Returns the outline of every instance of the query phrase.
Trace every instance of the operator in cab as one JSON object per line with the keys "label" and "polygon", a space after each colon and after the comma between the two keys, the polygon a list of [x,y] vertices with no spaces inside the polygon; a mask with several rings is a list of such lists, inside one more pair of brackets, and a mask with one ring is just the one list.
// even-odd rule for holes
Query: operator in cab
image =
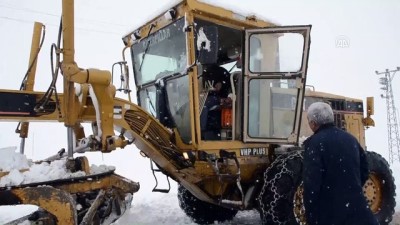
{"label": "operator in cab", "polygon": [[204,66],[203,77],[205,82],[204,86],[208,86],[211,87],[209,91],[202,110],[200,116],[201,132],[202,140],[221,140],[221,136],[220,132],[221,128],[221,105],[225,104],[229,104],[229,98],[228,98],[230,86],[229,85],[229,77],[230,73],[226,69],[215,64]]}

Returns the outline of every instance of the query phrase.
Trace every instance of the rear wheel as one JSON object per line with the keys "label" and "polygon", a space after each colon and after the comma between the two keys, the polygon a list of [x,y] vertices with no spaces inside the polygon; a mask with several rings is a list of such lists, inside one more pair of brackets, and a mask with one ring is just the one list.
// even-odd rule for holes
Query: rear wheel
{"label": "rear wheel", "polygon": [[266,225],[285,224],[289,225],[296,224],[300,224],[297,220],[301,221],[301,213],[305,213],[302,209],[302,197],[298,197],[302,194],[301,190],[302,172],[302,163],[303,157],[302,152],[296,152],[279,156],[264,173],[264,184],[258,199],[260,208],[260,215],[262,220],[262,224]]}
{"label": "rear wheel", "polygon": [[396,188],[392,174],[392,172],[387,161],[380,155],[378,153],[366,151],[366,154],[370,172],[369,177],[363,187],[364,194],[366,198],[371,210],[381,225],[386,225],[391,221],[393,216],[396,203],[395,200],[395,188]]}
{"label": "rear wheel", "polygon": [[178,198],[180,207],[185,213],[188,216],[195,222],[201,224],[210,224],[216,221],[221,222],[233,219],[238,212],[239,211],[225,208],[202,201],[197,198],[193,195],[186,189],[183,186],[179,185],[178,190]]}

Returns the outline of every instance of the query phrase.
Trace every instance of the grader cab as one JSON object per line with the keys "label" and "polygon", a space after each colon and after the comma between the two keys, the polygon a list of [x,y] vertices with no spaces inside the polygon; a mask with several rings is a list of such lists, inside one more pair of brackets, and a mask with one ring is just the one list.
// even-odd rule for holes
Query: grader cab
{"label": "grader cab", "polygon": [[[358,137],[360,141],[364,139],[364,126],[371,125],[363,116],[363,104],[359,100],[341,99],[336,96],[306,90],[307,65],[310,46],[310,25],[300,26],[279,26],[252,16],[246,16],[200,1],[188,0],[172,5],[161,14],[124,36],[124,60],[114,64],[121,67],[121,84],[119,90],[113,85],[110,72],[96,69],[80,69],[74,59],[74,0],[63,0],[62,28],[60,32],[63,42],[54,45],[57,60],[53,78],[55,84],[59,69],[64,79],[64,93],[50,92],[36,92],[26,84],[19,90],[0,90],[0,120],[21,122],[21,133],[26,133],[27,124],[32,121],[46,121],[63,122],[68,130],[68,149],[47,161],[64,160],[65,166],[70,172],[83,171],[85,175],[77,178],[26,184],[5,186],[0,189],[0,205],[11,204],[35,204],[47,211],[46,217],[53,223],[66,224],[108,224],[118,218],[130,203],[129,196],[139,190],[139,185],[115,174],[111,170],[100,173],[91,172],[85,157],[74,157],[75,153],[90,151],[108,152],[135,144],[143,156],[148,157],[156,167],[152,172],[161,172],[179,184],[178,195],[180,207],[194,222],[202,224],[232,219],[239,210],[259,209],[263,224],[300,224],[304,222],[301,188],[302,160],[302,148],[299,139],[309,132],[303,122],[308,100],[334,102],[339,100],[344,107],[337,110],[339,121],[351,122],[358,121]],[[369,160],[374,163],[378,157],[379,169],[371,168],[371,176],[364,188],[371,207],[381,222],[390,221],[394,207],[394,189],[393,178],[385,160],[372,152]],[[129,83],[129,63],[132,67],[138,105],[131,101]],[[92,129],[90,136],[85,134],[82,123],[91,123]],[[116,90],[128,94],[128,100],[115,97]],[[34,77],[34,73],[26,76],[25,83],[29,83]],[[53,210],[57,204],[69,206],[59,210]],[[125,60],[127,51],[131,54],[132,63]],[[39,186],[44,184],[53,186],[45,190]],[[156,186],[153,191],[169,192]],[[79,208],[75,206],[81,202],[88,203]]]}

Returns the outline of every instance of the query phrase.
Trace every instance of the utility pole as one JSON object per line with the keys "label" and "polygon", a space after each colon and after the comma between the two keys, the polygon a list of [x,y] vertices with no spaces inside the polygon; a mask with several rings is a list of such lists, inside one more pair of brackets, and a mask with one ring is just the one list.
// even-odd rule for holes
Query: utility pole
{"label": "utility pole", "polygon": [[400,71],[400,67],[397,67],[396,70],[391,70],[387,69],[382,72],[375,71],[376,74],[383,76],[379,79],[379,83],[384,86],[380,88],[385,91],[385,95],[381,94],[382,98],[386,99],[387,113],[388,140],[389,154],[389,162],[393,164],[394,158],[400,161],[400,143],[398,127],[397,118],[397,111],[395,106],[392,85],[392,81],[396,73],[396,72]]}

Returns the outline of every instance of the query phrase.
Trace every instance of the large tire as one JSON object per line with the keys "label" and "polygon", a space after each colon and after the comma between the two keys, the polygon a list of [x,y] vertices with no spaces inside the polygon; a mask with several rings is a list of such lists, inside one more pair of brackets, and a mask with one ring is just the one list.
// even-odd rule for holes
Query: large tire
{"label": "large tire", "polygon": [[363,190],[371,210],[381,225],[386,225],[390,223],[395,210],[396,201],[395,200],[395,188],[396,188],[392,174],[392,172],[387,161],[380,155],[378,153],[366,151],[366,155],[369,166],[370,175],[368,179],[364,185]]}
{"label": "large tire", "polygon": [[299,224],[296,220],[302,212],[298,212],[295,207],[296,194],[301,184],[302,178],[302,172],[303,168],[302,164],[303,158],[302,152],[299,151],[279,156],[264,173],[264,183],[258,199],[260,215],[262,220],[262,225],[279,225],[277,224],[292,225]]}
{"label": "large tire", "polygon": [[198,199],[187,190],[183,186],[179,185],[178,190],[178,198],[180,207],[185,213],[188,216],[196,223],[201,224],[210,224],[216,221],[221,222],[233,219],[237,213],[237,210],[229,209],[225,208],[202,201]]}

